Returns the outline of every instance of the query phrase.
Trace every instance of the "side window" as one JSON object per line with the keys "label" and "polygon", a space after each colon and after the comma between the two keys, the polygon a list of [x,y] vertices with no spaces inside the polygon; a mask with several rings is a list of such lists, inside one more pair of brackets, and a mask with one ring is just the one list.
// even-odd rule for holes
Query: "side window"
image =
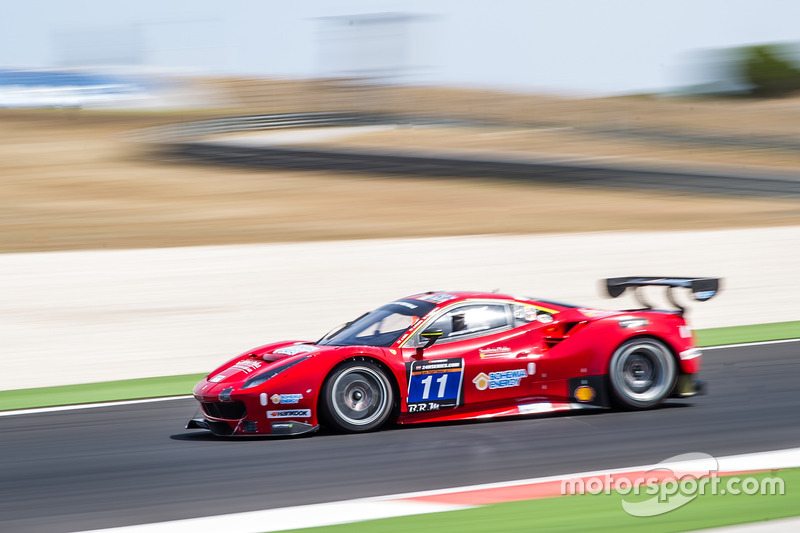
{"label": "side window", "polygon": [[452,309],[433,322],[427,329],[439,329],[443,332],[439,343],[467,338],[508,326],[509,322],[506,306],[502,304],[471,304]]}
{"label": "side window", "polygon": [[536,321],[546,324],[553,321],[552,314],[545,311],[538,310],[536,307],[530,305],[512,304],[511,306],[513,315],[514,327],[518,327]]}
{"label": "side window", "polygon": [[534,306],[514,304],[513,303],[512,308],[514,319],[514,326],[516,327],[527,324],[536,320],[537,318],[537,310]]}

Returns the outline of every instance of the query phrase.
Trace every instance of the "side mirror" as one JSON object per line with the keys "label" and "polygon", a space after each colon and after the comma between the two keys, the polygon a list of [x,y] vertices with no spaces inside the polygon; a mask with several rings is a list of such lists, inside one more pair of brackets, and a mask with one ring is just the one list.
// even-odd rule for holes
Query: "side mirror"
{"label": "side mirror", "polygon": [[440,329],[428,329],[420,333],[420,337],[427,341],[425,345],[417,348],[416,352],[417,356],[422,356],[423,350],[430,347],[442,337],[443,331]]}

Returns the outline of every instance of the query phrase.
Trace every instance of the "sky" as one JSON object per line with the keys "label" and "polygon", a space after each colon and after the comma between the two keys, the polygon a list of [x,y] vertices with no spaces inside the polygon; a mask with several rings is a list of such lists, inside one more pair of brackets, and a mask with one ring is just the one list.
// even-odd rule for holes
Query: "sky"
{"label": "sky", "polygon": [[[617,94],[666,90],[697,81],[687,74],[702,75],[702,69],[690,68],[704,50],[765,42],[800,42],[800,2],[789,0],[459,0],[306,0],[302,2],[241,0],[138,0],[124,3],[99,0],[0,0],[0,67],[44,68],[102,61],[132,62],[141,67],[187,72],[270,77],[316,77],[353,69],[369,70],[382,61],[402,81],[535,92],[591,94]],[[384,13],[414,15],[406,25],[376,27],[365,38],[341,17]]]}

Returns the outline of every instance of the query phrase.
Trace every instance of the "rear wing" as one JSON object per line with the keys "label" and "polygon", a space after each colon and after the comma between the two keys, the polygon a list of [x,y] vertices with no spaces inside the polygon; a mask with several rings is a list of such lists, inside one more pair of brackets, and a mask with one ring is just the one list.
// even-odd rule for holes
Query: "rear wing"
{"label": "rear wing", "polygon": [[615,298],[621,295],[629,288],[633,288],[638,301],[647,308],[653,307],[645,301],[642,294],[638,289],[645,286],[667,286],[667,296],[670,302],[682,312],[686,309],[674,300],[673,288],[689,288],[695,300],[700,301],[706,301],[712,298],[720,289],[720,278],[659,277],[619,277],[605,279],[605,286],[609,296]]}

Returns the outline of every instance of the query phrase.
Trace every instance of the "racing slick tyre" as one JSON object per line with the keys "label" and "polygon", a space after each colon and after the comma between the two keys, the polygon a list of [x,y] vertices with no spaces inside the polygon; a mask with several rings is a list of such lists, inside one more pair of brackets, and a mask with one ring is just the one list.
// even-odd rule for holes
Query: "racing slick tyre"
{"label": "racing slick tyre", "polygon": [[610,382],[616,404],[623,408],[638,410],[651,408],[661,403],[671,394],[677,380],[677,364],[668,347],[658,340],[651,338],[636,338],[627,341],[620,345],[611,357],[609,371]]}
{"label": "racing slick tyre", "polygon": [[335,368],[323,386],[320,408],[323,419],[331,427],[347,432],[366,432],[377,428],[384,424],[393,410],[394,396],[392,385],[383,370],[374,362],[367,360],[347,361]]}

